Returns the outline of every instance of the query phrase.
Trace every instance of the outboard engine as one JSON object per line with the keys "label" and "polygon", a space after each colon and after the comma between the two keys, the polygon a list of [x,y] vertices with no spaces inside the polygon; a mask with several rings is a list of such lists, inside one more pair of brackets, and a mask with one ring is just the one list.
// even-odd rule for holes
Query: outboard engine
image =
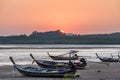
{"label": "outboard engine", "polygon": [[80,61],[81,62],[84,64],[87,64],[86,60],[84,59],[86,58],[81,58]]}

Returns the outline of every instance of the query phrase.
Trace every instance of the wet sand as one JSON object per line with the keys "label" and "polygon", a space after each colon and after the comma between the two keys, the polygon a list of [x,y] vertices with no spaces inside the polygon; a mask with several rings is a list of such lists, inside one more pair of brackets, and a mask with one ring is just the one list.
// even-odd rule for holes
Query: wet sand
{"label": "wet sand", "polygon": [[[81,76],[76,78],[73,80],[120,80],[120,63],[110,63],[110,65],[108,65],[101,63],[94,63],[88,62],[88,67],[86,69],[82,70],[77,70],[77,73]],[[64,78],[49,78],[41,77],[43,78],[39,77],[27,77],[22,75],[17,71],[16,70],[14,74],[13,69],[13,67],[11,66],[0,66],[0,80],[64,80]]]}

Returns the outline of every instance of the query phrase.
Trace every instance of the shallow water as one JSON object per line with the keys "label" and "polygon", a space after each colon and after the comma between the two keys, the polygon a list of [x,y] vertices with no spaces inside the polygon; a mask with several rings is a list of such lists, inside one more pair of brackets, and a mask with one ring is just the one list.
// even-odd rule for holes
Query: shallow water
{"label": "shallow water", "polygon": [[120,45],[74,45],[58,44],[53,44],[55,45],[51,44],[43,45],[44,44],[40,45],[36,44],[37,45],[33,44],[29,44],[25,45],[21,44],[14,45],[10,44],[12,45],[0,45],[0,65],[12,65],[9,59],[10,55],[11,56],[15,59],[16,63],[21,64],[31,64],[32,60],[30,56],[28,55],[31,53],[38,59],[52,60],[51,59],[47,54],[48,51],[51,55],[57,55],[66,53],[71,50],[76,50],[80,52],[76,53],[80,56],[86,57],[85,58],[89,61],[99,61],[96,57],[95,53],[97,53],[101,56],[111,57],[111,53],[116,59],[118,54],[118,53],[120,50]]}

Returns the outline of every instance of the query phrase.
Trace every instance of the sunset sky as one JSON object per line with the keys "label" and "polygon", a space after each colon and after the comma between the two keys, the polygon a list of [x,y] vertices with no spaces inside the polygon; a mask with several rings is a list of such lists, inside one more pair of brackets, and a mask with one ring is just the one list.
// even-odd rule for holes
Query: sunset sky
{"label": "sunset sky", "polygon": [[34,31],[40,31],[45,32],[43,31],[59,30],[57,29],[63,30],[67,33],[84,34],[88,34],[105,33],[120,32],[120,0],[0,0],[0,36],[3,35],[25,34],[29,34]]}

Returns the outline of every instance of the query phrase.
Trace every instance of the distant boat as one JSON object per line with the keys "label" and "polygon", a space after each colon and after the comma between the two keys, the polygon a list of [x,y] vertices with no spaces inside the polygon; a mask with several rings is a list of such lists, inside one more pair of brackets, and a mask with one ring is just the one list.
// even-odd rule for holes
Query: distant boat
{"label": "distant boat", "polygon": [[96,53],[97,58],[98,58],[103,62],[119,62],[119,58],[117,58],[109,57],[111,58],[107,57],[101,57]]}
{"label": "distant boat", "polygon": [[65,74],[75,74],[76,70],[72,62],[70,62],[71,68],[69,69],[60,69],[62,70],[58,69],[54,69],[42,68],[28,67],[24,67],[16,64],[13,59],[14,58],[10,57],[9,58],[13,64],[14,67],[22,74],[26,76],[39,77],[64,77]]}
{"label": "distant boat", "polygon": [[[65,68],[70,68],[69,65],[69,63],[61,62],[57,62],[44,60],[36,60],[31,53],[30,55],[35,62],[41,67],[46,68],[58,68],[59,66]],[[85,69],[87,65],[86,60],[83,58],[81,58],[79,62],[74,62],[74,66],[78,69]]]}
{"label": "distant boat", "polygon": [[[69,52],[61,55],[55,56],[53,56],[48,53],[47,54],[54,60],[78,60],[78,58],[77,54],[74,53],[77,53],[79,51],[72,50]],[[63,56],[67,54],[71,55],[68,57]],[[74,56],[70,56],[73,54],[75,54]]]}

